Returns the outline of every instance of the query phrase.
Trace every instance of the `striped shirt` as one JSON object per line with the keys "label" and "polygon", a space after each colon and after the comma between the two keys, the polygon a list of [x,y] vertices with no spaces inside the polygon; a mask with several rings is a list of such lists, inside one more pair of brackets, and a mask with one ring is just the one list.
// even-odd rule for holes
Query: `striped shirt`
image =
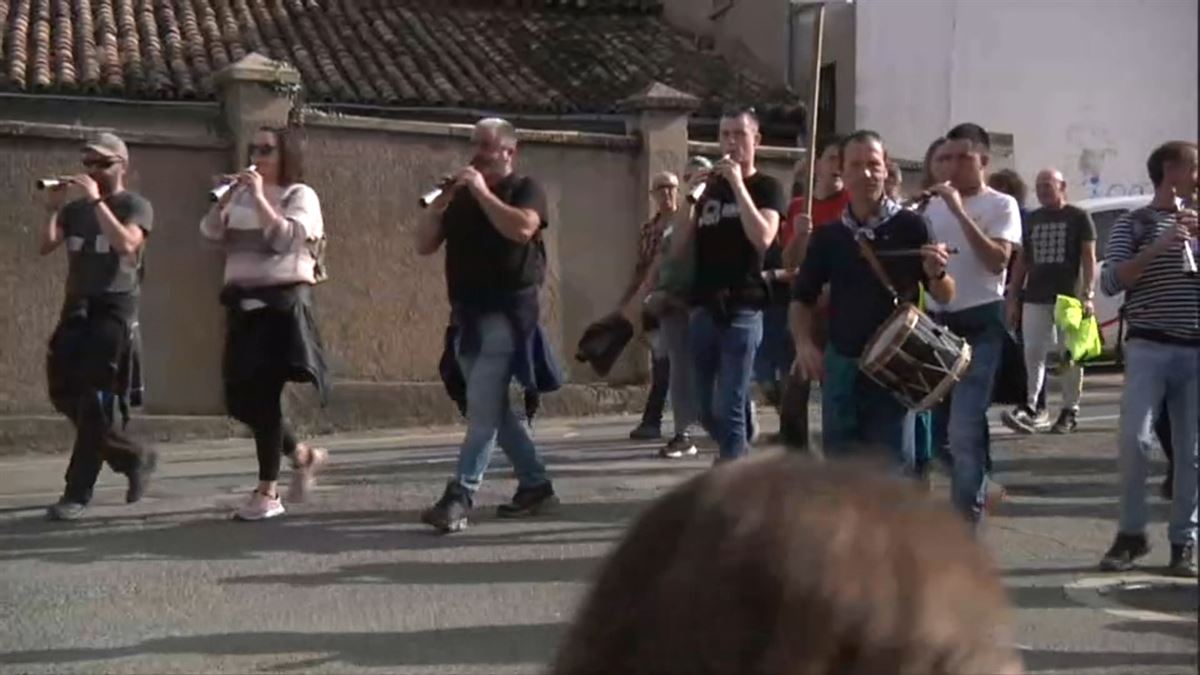
{"label": "striped shirt", "polygon": [[320,205],[316,192],[305,184],[296,184],[285,188],[272,185],[264,185],[264,194],[284,220],[282,227],[265,229],[260,221],[255,201],[249,190],[241,189],[232,198],[223,213],[214,207],[200,224],[200,231],[205,238],[222,244],[226,254],[224,283],[244,287],[257,287],[301,283],[315,283],[314,258],[309,244],[325,234]]}
{"label": "striped shirt", "polygon": [[1131,332],[1156,334],[1172,342],[1177,341],[1200,345],[1200,277],[1184,275],[1182,246],[1176,245],[1161,253],[1148,264],[1134,284],[1126,289],[1117,275],[1117,267],[1134,258],[1162,233],[1176,224],[1177,212],[1146,207],[1125,214],[1112,227],[1106,249],[1105,260],[1106,265],[1100,279],[1102,291],[1109,296],[1125,291],[1124,315]]}

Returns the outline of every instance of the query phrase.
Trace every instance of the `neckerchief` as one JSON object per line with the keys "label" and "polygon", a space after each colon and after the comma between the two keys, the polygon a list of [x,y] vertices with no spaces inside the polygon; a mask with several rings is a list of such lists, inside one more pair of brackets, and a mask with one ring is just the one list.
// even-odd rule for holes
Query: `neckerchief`
{"label": "neckerchief", "polygon": [[881,199],[878,214],[867,219],[867,222],[860,222],[853,213],[848,203],[842,214],[842,223],[856,234],[861,231],[868,240],[873,240],[875,230],[903,209],[896,201],[886,196]]}

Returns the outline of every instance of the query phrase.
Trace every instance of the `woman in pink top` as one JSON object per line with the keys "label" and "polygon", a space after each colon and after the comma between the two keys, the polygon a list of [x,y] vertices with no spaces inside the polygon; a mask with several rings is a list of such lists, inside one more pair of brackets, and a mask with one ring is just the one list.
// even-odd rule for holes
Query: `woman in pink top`
{"label": "woman in pink top", "polygon": [[297,140],[287,129],[262,129],[256,133],[249,147],[251,168],[229,179],[237,182],[200,222],[202,236],[222,245],[225,253],[224,287],[220,299],[227,309],[227,329],[223,365],[224,393],[229,414],[253,429],[259,465],[259,485],[233,517],[242,520],[261,520],[285,513],[276,488],[282,455],[289,456],[293,469],[289,498],[300,502],[312,485],[314,473],[327,458],[327,451],[298,442],[283,419],[280,399],[285,382],[312,382],[325,404],[328,374],[312,307],[312,287],[318,280],[316,245],[325,236],[319,201],[314,189],[302,183],[303,160]]}

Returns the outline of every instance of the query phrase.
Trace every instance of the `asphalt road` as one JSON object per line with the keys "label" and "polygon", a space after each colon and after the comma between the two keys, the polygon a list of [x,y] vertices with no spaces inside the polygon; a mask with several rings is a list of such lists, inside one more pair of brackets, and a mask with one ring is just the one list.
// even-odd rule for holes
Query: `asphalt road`
{"label": "asphalt road", "polygon": [[[415,521],[418,510],[437,497],[454,461],[457,429],[327,438],[335,457],[315,498],[274,521],[249,525],[226,520],[229,511],[255,484],[254,454],[244,440],[165,447],[163,470],[143,504],[122,505],[123,480],[106,472],[87,520],[57,525],[41,520],[41,508],[57,496],[66,458],[40,456],[0,461],[0,673],[102,672],[140,673],[261,672],[535,673],[547,662],[590,576],[631,519],[654,497],[709,465],[712,455],[672,463],[653,457],[654,445],[625,441],[632,418],[542,422],[537,431],[565,504],[560,515],[535,521],[497,521],[489,508],[506,500],[513,487],[499,454],[480,497],[476,523],[457,537],[433,536]],[[1113,433],[1116,423],[1116,389],[1098,385],[1086,397],[1081,432],[1071,437],[1016,437],[996,427],[996,471],[1011,495],[990,522],[985,540],[1005,572],[1019,624],[1018,638],[1030,672],[1135,675],[1197,672],[1196,584],[1180,584],[1148,573],[1123,576],[1101,575],[1094,567],[1113,534],[1116,501]],[[1151,565],[1166,564],[1165,504],[1154,497]]]}

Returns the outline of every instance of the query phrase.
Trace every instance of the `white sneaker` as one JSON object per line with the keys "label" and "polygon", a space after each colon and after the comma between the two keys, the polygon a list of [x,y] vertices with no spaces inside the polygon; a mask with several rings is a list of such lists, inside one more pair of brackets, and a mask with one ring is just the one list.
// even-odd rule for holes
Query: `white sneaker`
{"label": "white sneaker", "polygon": [[272,497],[263,494],[256,489],[252,493],[246,503],[235,512],[232,519],[246,521],[257,521],[271,518],[284,514],[285,510],[278,495]]}
{"label": "white sneaker", "polygon": [[289,489],[289,500],[300,503],[306,500],[315,484],[315,474],[326,462],[328,458],[328,451],[323,448],[316,448],[303,444],[299,444],[296,449],[296,459],[293,463]]}

